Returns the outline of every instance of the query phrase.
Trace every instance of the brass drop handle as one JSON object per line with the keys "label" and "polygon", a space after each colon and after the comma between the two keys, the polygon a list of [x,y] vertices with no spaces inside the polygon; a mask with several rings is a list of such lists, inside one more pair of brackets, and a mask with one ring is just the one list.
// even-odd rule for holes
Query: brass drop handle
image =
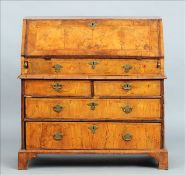
{"label": "brass drop handle", "polygon": [[131,68],[132,70],[132,66],[130,64],[126,64],[122,66],[124,70],[125,73],[128,73]]}
{"label": "brass drop handle", "polygon": [[53,107],[53,111],[57,112],[58,113],[62,111],[63,108],[64,107],[58,104],[54,106]]}
{"label": "brass drop handle", "polygon": [[53,67],[55,71],[56,72],[60,72],[63,67],[63,66],[59,64],[55,64]]}
{"label": "brass drop handle", "polygon": [[55,91],[60,92],[61,88],[62,90],[63,85],[59,82],[55,82],[51,85],[52,87]]}
{"label": "brass drop handle", "polygon": [[131,84],[127,83],[124,83],[122,86],[123,89],[126,90],[131,90],[132,88]]}
{"label": "brass drop handle", "polygon": [[54,140],[58,141],[62,140],[63,136],[63,134],[59,131],[58,131],[54,133],[53,138]]}
{"label": "brass drop handle", "polygon": [[92,133],[92,134],[96,134],[95,133],[98,128],[96,125],[92,125],[87,128],[90,129]]}
{"label": "brass drop handle", "polygon": [[95,69],[97,64],[99,63],[95,61],[92,61],[87,64],[91,65],[91,68],[94,69]]}
{"label": "brass drop handle", "polygon": [[89,103],[86,105],[90,106],[91,111],[92,110],[95,110],[96,106],[98,106],[98,104],[94,102]]}
{"label": "brass drop handle", "polygon": [[128,133],[122,135],[122,139],[125,141],[131,141],[133,137],[132,134]]}
{"label": "brass drop handle", "polygon": [[127,113],[125,114],[131,113],[133,108],[131,106],[127,105],[123,107],[122,108],[123,112]]}

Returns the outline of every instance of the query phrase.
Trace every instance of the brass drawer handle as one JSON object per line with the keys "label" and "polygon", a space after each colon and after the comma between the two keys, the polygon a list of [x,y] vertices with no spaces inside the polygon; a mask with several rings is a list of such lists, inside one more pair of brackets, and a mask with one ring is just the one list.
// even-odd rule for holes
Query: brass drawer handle
{"label": "brass drawer handle", "polygon": [[94,69],[95,69],[97,64],[99,63],[95,61],[92,61],[87,64],[91,65],[91,68]]}
{"label": "brass drawer handle", "polygon": [[131,84],[127,83],[124,83],[122,86],[123,89],[126,90],[131,90],[132,88]]}
{"label": "brass drawer handle", "polygon": [[63,85],[59,82],[54,82],[52,85],[52,87],[55,91],[60,92],[61,88],[62,90]]}
{"label": "brass drawer handle", "polygon": [[95,133],[98,128],[96,125],[92,125],[87,128],[90,129],[92,133],[92,134],[96,134]]}
{"label": "brass drawer handle", "polygon": [[54,111],[58,113],[62,111],[63,107],[64,106],[62,106],[58,104],[54,106],[53,109]]}
{"label": "brass drawer handle", "polygon": [[94,102],[89,103],[86,105],[90,106],[91,111],[92,110],[95,110],[96,106],[98,106],[98,104]]}
{"label": "brass drawer handle", "polygon": [[124,72],[127,73],[128,73],[131,68],[132,70],[132,66],[128,64],[124,64],[126,65],[123,65]]}
{"label": "brass drawer handle", "polygon": [[95,21],[91,22],[87,25],[90,27],[94,29],[97,25]]}
{"label": "brass drawer handle", "polygon": [[125,141],[131,141],[133,137],[132,134],[128,133],[122,135],[122,139]]}
{"label": "brass drawer handle", "polygon": [[125,112],[127,114],[133,111],[132,110],[133,108],[131,106],[127,105],[123,107],[122,108],[123,112]]}
{"label": "brass drawer handle", "polygon": [[55,71],[56,72],[60,72],[63,67],[63,66],[59,64],[55,64],[53,67]]}
{"label": "brass drawer handle", "polygon": [[54,140],[58,141],[62,140],[63,136],[63,134],[61,132],[57,131],[56,134],[55,132],[53,136]]}

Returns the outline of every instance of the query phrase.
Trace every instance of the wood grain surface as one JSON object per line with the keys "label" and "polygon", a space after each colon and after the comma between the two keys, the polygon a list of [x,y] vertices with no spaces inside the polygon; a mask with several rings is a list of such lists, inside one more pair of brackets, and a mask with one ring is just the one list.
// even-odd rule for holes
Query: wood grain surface
{"label": "wood grain surface", "polygon": [[[73,99],[45,98],[26,98],[26,110],[25,114],[27,118],[51,118],[74,119],[88,119],[92,120],[105,119],[113,120],[118,119],[122,120],[126,119],[130,120],[143,119],[160,119],[160,99]],[[90,103],[96,103],[95,109],[91,109]],[[57,106],[60,108],[58,112],[53,109]],[[128,107],[128,112],[124,111]]]}
{"label": "wood grain surface", "polygon": [[117,18],[109,17],[105,18],[91,17],[62,17],[58,18],[25,18],[23,21],[21,54],[21,87],[21,149],[18,153],[18,169],[27,169],[28,161],[40,154],[146,154],[155,159],[158,163],[159,169],[168,169],[168,153],[165,148],[164,99],[164,79],[166,78],[164,72],[164,52],[162,19],[158,18]]}
{"label": "wood grain surface", "polygon": [[[160,88],[160,81],[156,80],[127,80],[125,81],[95,81],[94,84],[94,92],[95,96],[135,96],[157,96],[161,95]],[[127,83],[130,88],[131,89],[124,89],[124,87]]]}
{"label": "wood grain surface", "polygon": [[[22,58],[22,75],[43,75],[47,76],[50,75],[84,75],[82,74],[89,75],[128,75],[126,76],[133,75],[137,75],[135,76],[142,75],[149,76],[154,75],[158,76],[160,75],[164,75],[163,64],[163,59],[159,60],[155,59],[139,59],[141,60],[133,59],[88,59],[90,58],[84,59],[43,59],[39,58],[35,59],[28,58],[26,59]],[[24,68],[24,62],[28,62],[28,68]],[[59,70],[55,70],[55,66],[59,66],[60,68]],[[126,67],[127,65],[131,67],[127,71]]]}
{"label": "wood grain surface", "polygon": [[[161,143],[160,135],[161,125],[157,123],[141,124],[143,123],[129,123],[97,122],[51,122],[26,122],[26,148],[29,149],[160,149],[160,141]],[[123,140],[123,136],[126,134],[130,134],[132,137],[130,141]],[[55,140],[54,136],[58,131],[62,136],[61,140]],[[94,134],[89,128],[94,124],[97,128]]]}
{"label": "wood grain surface", "polygon": [[160,34],[162,26],[160,19],[139,19],[141,20],[133,19],[132,20],[126,19],[74,19],[46,20],[32,20],[26,19],[26,32],[22,34],[26,36],[26,42],[22,44],[24,44],[24,56],[55,55],[53,56],[64,55],[105,55],[130,56],[159,57],[163,56],[162,45],[162,39]]}
{"label": "wood grain surface", "polygon": [[[91,95],[91,89],[90,85],[91,85],[89,81],[85,81],[69,80],[56,80],[58,81],[52,80],[26,80],[25,83],[25,95],[36,96],[38,95],[43,96],[41,95],[50,96],[89,96]],[[52,87],[57,83],[61,85],[61,89],[58,91]]]}

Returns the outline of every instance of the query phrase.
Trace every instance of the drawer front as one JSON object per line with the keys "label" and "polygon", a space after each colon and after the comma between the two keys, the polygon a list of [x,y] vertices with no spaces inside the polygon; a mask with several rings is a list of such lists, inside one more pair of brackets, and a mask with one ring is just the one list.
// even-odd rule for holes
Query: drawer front
{"label": "drawer front", "polygon": [[89,81],[85,81],[69,80],[62,80],[64,81],[58,80],[26,80],[25,83],[25,94],[29,96],[29,95],[32,96],[90,96],[91,94],[91,86]]}
{"label": "drawer front", "polygon": [[158,149],[160,148],[161,136],[160,137],[161,125],[158,123],[119,123],[105,122],[107,123],[99,122],[26,122],[26,149]]}
{"label": "drawer front", "polygon": [[31,74],[38,75],[42,74],[43,75],[49,74],[56,75],[75,74],[102,75],[138,75],[136,74],[145,75],[156,75],[163,74],[163,60],[152,59],[148,60],[148,59],[143,60],[129,59],[53,59],[49,60],[36,58],[37,59],[30,59],[22,60],[22,74],[30,75]]}
{"label": "drawer front", "polygon": [[153,80],[149,81],[145,80],[136,80],[134,81],[129,80],[125,81],[95,81],[94,84],[94,92],[95,96],[135,96],[160,96],[161,92],[160,91],[160,81],[158,80]]}
{"label": "drawer front", "polygon": [[26,98],[26,118],[51,118],[74,119],[89,119],[93,120],[94,119],[98,120],[105,119],[120,119],[118,120],[126,119],[130,120],[139,119],[160,119],[160,99],[60,99],[52,98],[54,99],[48,98]]}

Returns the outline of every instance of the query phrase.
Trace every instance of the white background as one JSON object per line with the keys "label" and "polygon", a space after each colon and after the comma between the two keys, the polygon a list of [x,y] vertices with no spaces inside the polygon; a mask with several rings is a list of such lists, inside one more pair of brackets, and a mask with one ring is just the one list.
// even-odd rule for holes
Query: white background
{"label": "white background", "polygon": [[[184,13],[185,7],[184,2],[161,1],[153,1],[149,2],[143,1],[132,1],[128,2],[114,1],[70,1],[66,2],[58,1],[2,1],[1,4],[1,132],[1,170],[3,175],[8,174],[67,174],[104,174],[108,175],[115,174],[177,174],[182,175],[184,170],[185,138],[184,122],[185,124],[184,101],[184,59],[184,23],[185,25]],[[165,71],[168,78],[165,82],[165,103],[166,131],[166,145],[169,151],[169,171],[161,171],[153,167],[149,164],[142,163],[139,158],[135,161],[122,157],[109,157],[106,159],[101,158],[96,160],[92,155],[89,159],[86,155],[84,159],[80,157],[74,157],[74,161],[71,157],[59,158],[61,157],[47,159],[41,156],[38,160],[33,161],[28,171],[17,171],[17,153],[20,146],[20,96],[20,82],[17,78],[20,72],[20,53],[21,41],[22,19],[26,16],[159,16],[163,18],[165,53]]]}

